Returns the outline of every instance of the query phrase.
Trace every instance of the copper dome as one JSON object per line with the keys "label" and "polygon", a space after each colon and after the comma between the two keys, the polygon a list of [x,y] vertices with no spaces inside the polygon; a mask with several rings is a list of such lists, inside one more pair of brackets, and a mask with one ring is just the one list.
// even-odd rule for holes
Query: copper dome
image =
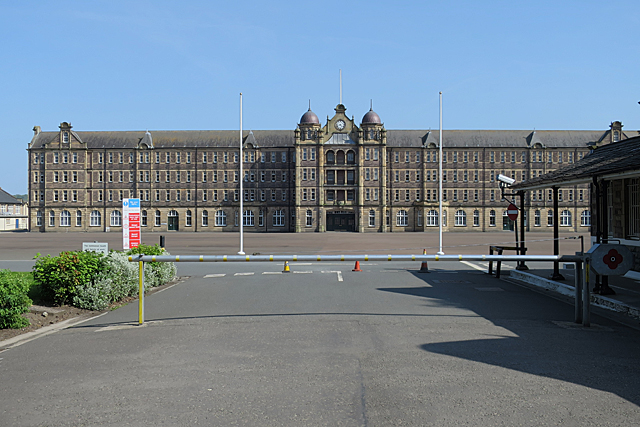
{"label": "copper dome", "polygon": [[300,124],[320,124],[320,122],[316,114],[309,109],[308,111],[304,113],[300,120]]}
{"label": "copper dome", "polygon": [[371,108],[364,116],[362,120],[362,124],[382,124],[381,120],[378,114],[373,111]]}

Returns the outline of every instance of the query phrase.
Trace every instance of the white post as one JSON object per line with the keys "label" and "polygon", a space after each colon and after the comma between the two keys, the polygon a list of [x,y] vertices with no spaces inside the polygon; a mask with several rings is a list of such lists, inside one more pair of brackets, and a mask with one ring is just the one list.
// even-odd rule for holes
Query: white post
{"label": "white post", "polygon": [[443,198],[443,190],[442,186],[443,178],[443,150],[442,127],[442,93],[440,90],[439,95],[439,250],[438,255],[444,255],[443,248],[443,228],[443,206],[442,202]]}
{"label": "white post", "polygon": [[243,204],[243,182],[244,178],[243,173],[243,148],[242,119],[242,93],[240,93],[240,135],[239,148],[240,178],[240,191],[239,189],[240,207],[239,217],[240,223],[240,248],[238,254],[243,255],[245,254],[243,246],[243,221],[244,217]]}

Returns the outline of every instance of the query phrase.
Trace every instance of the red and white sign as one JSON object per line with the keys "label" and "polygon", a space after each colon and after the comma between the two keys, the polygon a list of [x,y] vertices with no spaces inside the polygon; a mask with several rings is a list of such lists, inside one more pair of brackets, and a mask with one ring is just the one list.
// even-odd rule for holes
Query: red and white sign
{"label": "red and white sign", "polygon": [[510,203],[507,209],[507,216],[513,221],[515,221],[517,219],[518,215],[518,208],[512,203]]}
{"label": "red and white sign", "polygon": [[140,215],[140,199],[135,199],[132,198],[123,200],[123,249],[126,250],[139,246],[141,242]]}

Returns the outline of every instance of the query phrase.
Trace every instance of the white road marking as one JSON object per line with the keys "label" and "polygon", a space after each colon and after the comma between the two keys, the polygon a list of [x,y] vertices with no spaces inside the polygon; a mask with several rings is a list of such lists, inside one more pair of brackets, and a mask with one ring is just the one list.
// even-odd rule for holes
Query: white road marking
{"label": "white road marking", "polygon": [[467,261],[460,261],[461,263],[466,265],[477,270],[483,271],[487,271],[488,267],[488,264],[486,268]]}
{"label": "white road marking", "polygon": [[292,271],[292,273],[303,274],[311,274],[314,272],[312,271]]}
{"label": "white road marking", "polygon": [[272,275],[281,274],[283,273],[279,271],[275,272],[269,271],[268,271],[261,273],[264,275]]}
{"label": "white road marking", "polygon": [[235,273],[234,276],[250,276],[254,275],[254,272],[246,272],[242,273]]}
{"label": "white road marking", "polygon": [[321,273],[336,273],[339,282],[342,282],[343,280],[342,272],[340,271],[321,271]]}
{"label": "white road marking", "polygon": [[223,273],[221,274],[209,274],[204,276],[204,278],[215,278],[227,276],[225,275],[227,274]]}

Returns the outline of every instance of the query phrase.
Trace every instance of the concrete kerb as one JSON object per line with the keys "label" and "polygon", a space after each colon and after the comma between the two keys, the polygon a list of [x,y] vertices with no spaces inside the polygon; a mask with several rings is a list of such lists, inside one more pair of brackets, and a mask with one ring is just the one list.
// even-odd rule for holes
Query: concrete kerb
{"label": "concrete kerb", "polygon": [[[575,295],[574,287],[561,283],[557,282],[522,271],[512,270],[510,273],[510,278],[516,280],[544,289],[549,290],[574,299]],[[591,293],[590,298],[590,303],[599,307],[627,315],[635,319],[640,320],[640,309],[630,306],[627,304],[611,298]]]}

